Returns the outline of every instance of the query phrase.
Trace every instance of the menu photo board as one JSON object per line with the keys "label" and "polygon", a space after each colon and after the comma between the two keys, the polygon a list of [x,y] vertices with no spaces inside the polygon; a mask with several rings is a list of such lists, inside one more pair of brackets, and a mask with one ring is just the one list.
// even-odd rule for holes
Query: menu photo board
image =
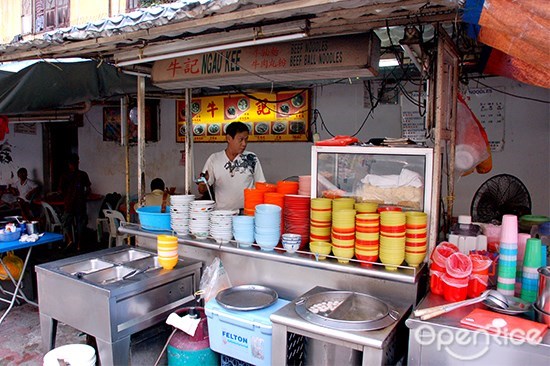
{"label": "menu photo board", "polygon": [[[248,142],[290,142],[294,141],[303,142],[309,141],[310,117],[309,107],[310,90],[305,90],[292,90],[270,93],[234,94],[216,95],[192,98],[191,107],[194,142],[226,142],[226,126],[235,121],[239,121],[248,125],[250,132]],[[185,100],[176,100],[176,142],[185,142],[186,117]]]}

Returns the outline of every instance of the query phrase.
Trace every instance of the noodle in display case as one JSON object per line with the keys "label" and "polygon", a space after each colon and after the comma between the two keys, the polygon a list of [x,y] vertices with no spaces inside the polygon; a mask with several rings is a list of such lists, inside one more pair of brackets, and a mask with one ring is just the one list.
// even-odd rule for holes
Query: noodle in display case
{"label": "noodle in display case", "polygon": [[[310,119],[309,106],[310,90],[292,90],[276,93],[230,94],[207,96],[192,99],[191,108],[193,123],[193,134],[194,142],[226,142],[225,134],[228,123],[239,121],[247,124],[250,130],[249,141],[254,142],[262,141],[269,142],[303,142],[309,140],[309,133]],[[185,100],[176,100],[176,142],[185,142]]]}

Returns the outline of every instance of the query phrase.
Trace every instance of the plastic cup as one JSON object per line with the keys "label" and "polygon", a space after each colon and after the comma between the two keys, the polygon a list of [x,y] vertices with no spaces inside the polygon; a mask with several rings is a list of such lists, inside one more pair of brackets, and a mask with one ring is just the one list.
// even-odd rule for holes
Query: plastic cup
{"label": "plastic cup", "polygon": [[526,240],[526,244],[523,265],[524,267],[539,268],[542,264],[542,244],[540,239],[536,238],[530,238]]}
{"label": "plastic cup", "polygon": [[512,215],[506,214],[508,215],[503,215],[501,229],[500,243],[517,243],[518,233],[518,220],[516,215]]}

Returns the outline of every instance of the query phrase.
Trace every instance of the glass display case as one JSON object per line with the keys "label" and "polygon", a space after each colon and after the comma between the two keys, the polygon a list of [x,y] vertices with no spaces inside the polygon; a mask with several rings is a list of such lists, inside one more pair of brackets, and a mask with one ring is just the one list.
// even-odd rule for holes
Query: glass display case
{"label": "glass display case", "polygon": [[312,197],[354,197],[357,202],[376,202],[381,205],[396,205],[401,207],[405,210],[423,211],[429,214],[431,210],[431,204],[433,157],[433,149],[417,147],[383,147],[339,146],[312,146],[311,174],[312,182]]}

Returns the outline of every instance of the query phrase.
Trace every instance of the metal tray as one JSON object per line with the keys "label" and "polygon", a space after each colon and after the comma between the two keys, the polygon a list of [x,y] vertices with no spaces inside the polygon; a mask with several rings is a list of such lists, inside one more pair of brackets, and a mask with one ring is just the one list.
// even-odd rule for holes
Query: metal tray
{"label": "metal tray", "polygon": [[505,296],[508,301],[509,306],[506,310],[495,305],[488,301],[483,301],[483,304],[493,311],[509,315],[516,315],[520,314],[525,313],[531,310],[532,304],[520,298],[509,296]]}
{"label": "metal tray", "polygon": [[[303,318],[311,323],[330,328],[351,331],[364,331],[380,329],[384,328],[390,325],[399,318],[399,313],[389,305],[377,298],[361,293],[346,291],[327,291],[300,298],[296,301],[296,312]],[[313,310],[318,304],[333,303],[333,308],[329,309]]]}
{"label": "metal tray", "polygon": [[276,302],[278,298],[278,295],[276,291],[270,288],[258,285],[240,285],[242,286],[237,286],[226,289],[219,292],[216,297],[216,301],[223,307],[231,310],[248,311],[262,309],[268,307]]}

